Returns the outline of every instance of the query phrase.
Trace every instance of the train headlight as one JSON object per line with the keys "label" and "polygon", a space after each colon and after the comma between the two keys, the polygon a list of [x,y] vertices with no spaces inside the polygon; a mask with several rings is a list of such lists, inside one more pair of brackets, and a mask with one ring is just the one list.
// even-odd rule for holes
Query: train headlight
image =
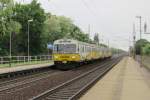
{"label": "train headlight", "polygon": [[55,59],[59,58],[57,57],[59,56],[54,56]]}
{"label": "train headlight", "polygon": [[73,59],[77,58],[75,57],[77,56],[72,56]]}

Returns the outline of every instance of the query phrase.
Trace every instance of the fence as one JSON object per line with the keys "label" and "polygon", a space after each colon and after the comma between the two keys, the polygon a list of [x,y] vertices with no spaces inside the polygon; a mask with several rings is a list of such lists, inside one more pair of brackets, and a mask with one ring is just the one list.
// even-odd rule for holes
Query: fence
{"label": "fence", "polygon": [[50,62],[52,60],[52,56],[50,55],[41,55],[37,56],[28,56],[30,57],[26,56],[14,56],[10,57],[8,56],[0,57],[0,67],[7,66],[15,66],[19,65],[32,64],[43,63]]}
{"label": "fence", "polygon": [[[150,70],[150,55],[142,55],[142,57],[140,55],[136,55],[136,59],[138,62],[143,65],[141,67],[143,66],[149,69]],[[141,59],[142,58],[142,59]],[[142,60],[142,61],[141,61]]]}
{"label": "fence", "polygon": [[143,55],[142,57],[142,61],[143,65],[149,69],[150,71],[150,55]]}

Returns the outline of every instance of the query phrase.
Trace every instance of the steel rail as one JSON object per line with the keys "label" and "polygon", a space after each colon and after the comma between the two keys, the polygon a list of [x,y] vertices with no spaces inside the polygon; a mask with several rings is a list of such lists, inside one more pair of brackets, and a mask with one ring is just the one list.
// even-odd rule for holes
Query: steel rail
{"label": "steel rail", "polygon": [[[54,71],[50,71],[46,73],[40,75],[43,75],[39,77],[36,77],[36,75],[33,77],[27,80],[26,80],[12,84],[11,84],[4,86],[0,87],[0,93],[7,90],[14,88],[16,88],[20,86],[21,86],[32,83],[36,81],[43,80],[41,79],[46,79],[47,77],[51,77],[50,76],[55,74],[56,73],[58,72],[56,71],[52,70]],[[23,87],[22,86],[22,88],[23,88]]]}
{"label": "steel rail", "polygon": [[[60,85],[45,92],[35,97],[31,98],[31,100],[36,100],[55,99],[53,100],[60,99],[66,99],[64,100],[72,99],[76,98],[80,96],[79,94],[83,94],[79,91],[87,90],[84,88],[87,87],[95,81],[100,77],[101,77],[107,72],[116,64],[120,61],[120,58],[115,59],[108,62],[110,63],[106,63],[95,68],[94,69],[87,72],[83,74],[64,83],[63,83]],[[93,76],[93,77],[90,76],[94,75]],[[96,76],[97,76],[98,76],[97,78]],[[96,78],[95,80],[95,76]],[[88,85],[87,83],[88,81]],[[81,84],[82,83],[84,84]]]}
{"label": "steel rail", "polygon": [[[21,80],[24,80],[36,77],[38,77],[38,76],[46,74],[52,71],[53,70],[48,70],[50,71],[42,71],[38,73],[33,73],[33,74],[20,77],[12,79],[10,79],[3,81],[1,79],[0,84],[0,88],[4,85],[12,84],[13,83],[17,82]],[[1,83],[1,81],[2,81],[2,82]]]}
{"label": "steel rail", "polygon": [[[16,90],[17,89],[18,91],[17,87],[21,86],[24,86],[21,88],[24,89],[25,88],[24,85],[26,85],[40,80],[45,79],[48,77],[49,77],[54,74],[55,70],[50,70],[50,71],[43,73],[41,73],[42,71],[38,74],[33,75],[35,74],[32,75],[34,76],[27,76],[24,78],[24,81],[22,78],[21,76],[19,79],[16,79],[4,82],[0,83],[0,93],[1,93],[7,90],[7,91],[14,88]],[[21,82],[16,82],[14,81],[19,81]],[[44,75],[45,76],[40,76],[40,75]],[[104,64],[106,61],[108,60],[104,61]],[[26,78],[28,80],[25,80]],[[19,80],[23,80],[23,81],[21,81]],[[39,76],[41,77],[36,77]],[[21,89],[20,87],[19,89]],[[48,75],[49,74],[51,75]],[[28,79],[29,78],[31,79]]]}
{"label": "steel rail", "polygon": [[87,84],[76,93],[72,96],[68,99],[70,100],[75,100],[79,98],[81,97],[79,96],[81,96],[90,88],[101,78],[108,72],[114,67],[112,66],[115,66],[120,60],[119,58],[118,60],[114,62],[114,63],[110,65],[110,68],[109,68],[100,74],[90,82]]}

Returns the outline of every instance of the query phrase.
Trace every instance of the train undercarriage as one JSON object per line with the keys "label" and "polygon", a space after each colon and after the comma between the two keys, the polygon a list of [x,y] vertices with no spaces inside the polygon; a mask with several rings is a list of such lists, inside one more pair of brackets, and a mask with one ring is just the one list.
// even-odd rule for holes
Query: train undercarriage
{"label": "train undercarriage", "polygon": [[106,57],[108,58],[105,58],[101,59],[103,58],[98,59],[88,60],[78,62],[76,61],[54,61],[55,67],[58,69],[63,70],[67,70],[79,67],[79,66],[92,63],[98,61],[103,61],[103,60],[111,58],[112,57]]}

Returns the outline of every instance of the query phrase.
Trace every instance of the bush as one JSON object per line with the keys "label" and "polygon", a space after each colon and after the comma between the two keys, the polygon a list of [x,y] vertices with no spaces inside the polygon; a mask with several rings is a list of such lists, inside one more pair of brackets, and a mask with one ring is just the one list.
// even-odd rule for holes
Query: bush
{"label": "bush", "polygon": [[150,55],[150,43],[149,43],[144,46],[146,47],[143,47],[142,52],[143,50],[143,54],[148,55]]}

